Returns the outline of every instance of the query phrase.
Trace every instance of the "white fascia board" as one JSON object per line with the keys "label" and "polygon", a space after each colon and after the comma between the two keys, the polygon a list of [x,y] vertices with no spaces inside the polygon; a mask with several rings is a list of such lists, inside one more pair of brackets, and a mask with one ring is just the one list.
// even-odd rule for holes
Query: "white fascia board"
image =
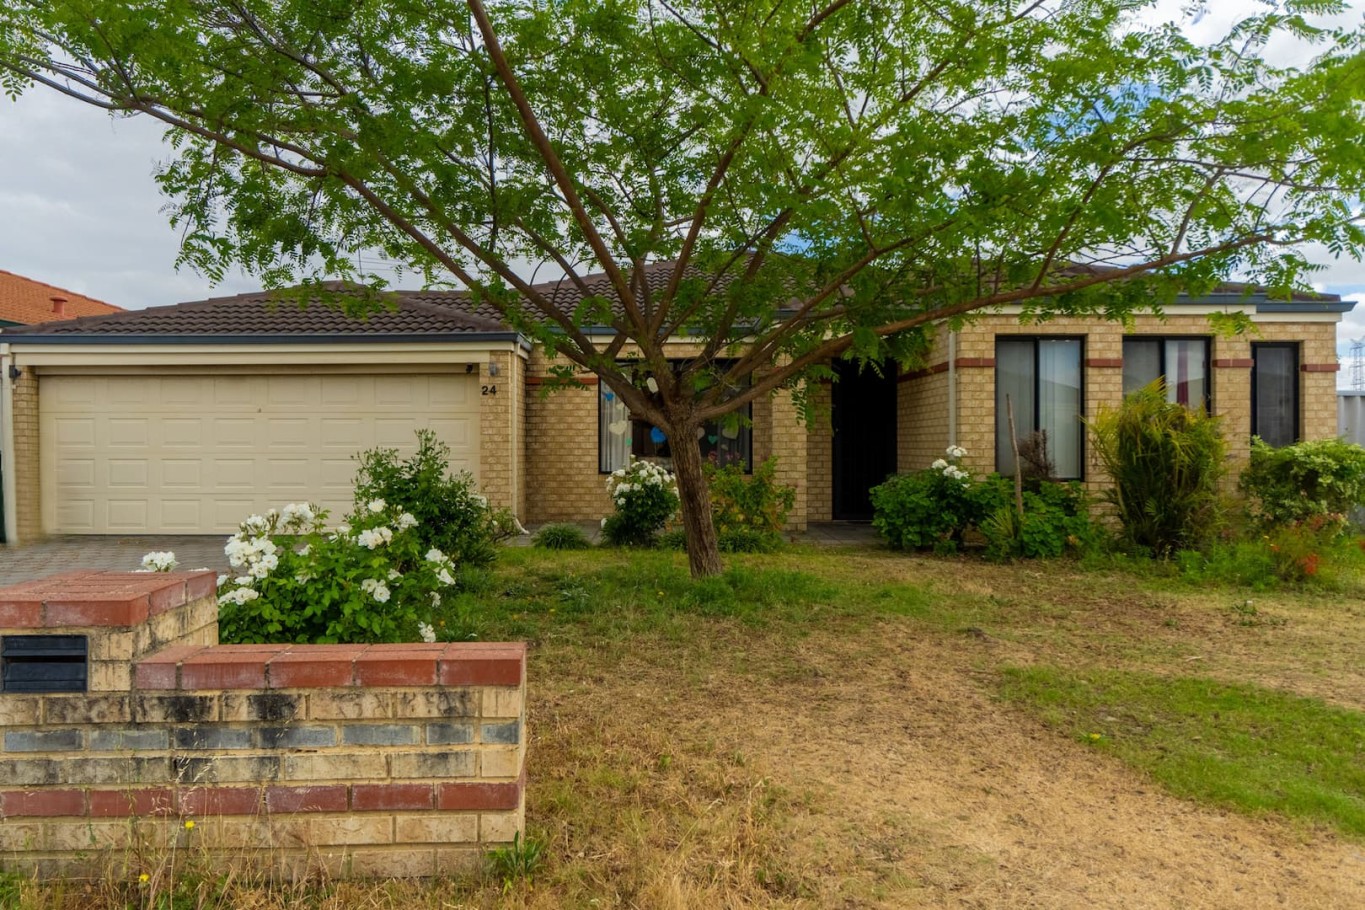
{"label": "white fascia board", "polygon": [[492,352],[517,352],[526,354],[516,342],[387,342],[383,343],[198,345],[192,344],[25,344],[17,340],[10,343],[16,362],[40,368],[65,367],[94,369],[144,367],[267,366],[426,366],[481,365],[487,363]]}

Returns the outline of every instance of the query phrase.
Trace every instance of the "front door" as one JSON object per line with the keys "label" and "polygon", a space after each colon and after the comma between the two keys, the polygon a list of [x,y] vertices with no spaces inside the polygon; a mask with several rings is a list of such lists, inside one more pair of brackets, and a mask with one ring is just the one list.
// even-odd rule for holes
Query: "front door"
{"label": "front door", "polygon": [[897,386],[895,365],[887,363],[879,376],[870,366],[860,370],[856,362],[840,360],[833,365],[838,380],[833,383],[831,419],[833,431],[832,471],[833,489],[832,514],[834,519],[865,521],[873,518],[869,490],[895,472],[897,465]]}

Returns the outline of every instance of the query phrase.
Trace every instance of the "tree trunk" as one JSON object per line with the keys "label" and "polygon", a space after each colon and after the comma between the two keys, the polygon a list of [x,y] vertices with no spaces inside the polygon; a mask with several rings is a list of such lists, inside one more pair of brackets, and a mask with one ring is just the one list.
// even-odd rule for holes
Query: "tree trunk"
{"label": "tree trunk", "polygon": [[677,482],[691,574],[695,578],[719,575],[722,570],[717,537],[712,515],[709,492],[695,426],[685,426],[674,433],[671,447],[674,471]]}

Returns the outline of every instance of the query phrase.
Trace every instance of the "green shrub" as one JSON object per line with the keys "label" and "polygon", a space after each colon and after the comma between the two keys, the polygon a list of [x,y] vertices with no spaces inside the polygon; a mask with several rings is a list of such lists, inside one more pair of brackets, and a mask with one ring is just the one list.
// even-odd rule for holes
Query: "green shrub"
{"label": "green shrub", "polygon": [[224,548],[235,576],[219,579],[219,635],[224,643],[282,642],[321,643],[435,640],[429,620],[444,594],[453,593],[457,586],[452,559],[437,549],[425,547],[416,517],[396,506],[375,499],[352,514],[350,522],[330,531],[324,526],[326,513],[307,505],[289,504],[281,511],[247,517]]}
{"label": "green shrub", "polygon": [[964,533],[994,511],[995,484],[973,484],[969,473],[957,466],[966,451],[956,447],[949,447],[949,460],[938,459],[930,468],[912,473],[896,475],[869,491],[874,511],[873,526],[893,548],[909,550],[931,549],[939,553],[954,553],[962,546]]}
{"label": "green shrub", "polygon": [[667,522],[677,512],[680,503],[674,477],[668,470],[653,463],[632,458],[630,465],[613,472],[608,478],[607,487],[616,511],[604,520],[602,529],[604,541],[617,546],[653,546],[656,538]]}
{"label": "green shrub", "polygon": [[708,477],[713,516],[721,552],[772,552],[783,545],[782,533],[789,513],[795,502],[796,491],[793,487],[780,484],[776,481],[776,458],[769,458],[747,477],[739,464],[733,464],[722,468],[708,467]]}
{"label": "green shrub", "polygon": [[515,519],[508,512],[491,509],[468,473],[450,474],[448,445],[438,440],[432,430],[417,430],[418,449],[411,457],[400,461],[397,450],[380,448],[367,451],[357,457],[360,463],[355,482],[355,502],[358,510],[374,500],[382,501],[409,513],[418,519],[418,533],[423,549],[435,548],[449,554],[458,564],[486,566],[495,558],[497,541],[516,533]]}
{"label": "green shrub", "polygon": [[547,525],[538,530],[532,539],[532,545],[539,548],[557,550],[579,550],[591,548],[592,544],[587,535],[578,525],[567,523],[556,523]]}
{"label": "green shrub", "polygon": [[1269,527],[1326,516],[1345,516],[1365,501],[1365,448],[1337,439],[1314,440],[1277,448],[1271,447],[1259,439],[1253,439],[1249,465],[1239,479],[1239,487],[1248,497],[1248,505],[1253,517],[1259,524]]}
{"label": "green shrub", "polygon": [[662,531],[655,539],[655,545],[660,549],[669,550],[686,551],[687,545],[687,538],[685,530],[679,526]]}
{"label": "green shrub", "polygon": [[1219,481],[1223,473],[1226,448],[1217,418],[1167,400],[1161,379],[1126,397],[1118,410],[1102,409],[1090,426],[1095,448],[1113,484],[1103,495],[1114,506],[1126,543],[1157,556],[1166,556],[1178,550],[1197,548],[1209,540],[1220,519]]}
{"label": "green shrub", "polygon": [[1091,521],[1085,495],[1079,483],[1037,482],[1037,491],[1024,491],[1024,512],[1021,520],[1013,502],[996,508],[981,524],[979,529],[987,541],[987,556],[996,559],[1021,558],[1056,558],[1068,552],[1082,552],[1096,542],[1097,532]]}

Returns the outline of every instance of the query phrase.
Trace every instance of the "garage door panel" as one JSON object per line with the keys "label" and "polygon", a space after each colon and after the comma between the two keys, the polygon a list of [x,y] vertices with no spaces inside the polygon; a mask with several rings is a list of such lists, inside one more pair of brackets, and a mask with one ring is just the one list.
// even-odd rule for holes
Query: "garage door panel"
{"label": "garage door panel", "polygon": [[478,376],[461,374],[317,375],[203,376],[42,377],[40,388],[40,443],[45,527],[55,533],[232,532],[245,517],[291,501],[310,500],[330,509],[335,522],[349,509],[357,453],[378,446],[397,448],[404,456],[415,450],[414,430],[426,426],[451,447],[451,468],[478,474]]}
{"label": "garage door panel", "polygon": [[197,417],[167,417],[161,421],[161,437],[164,445],[170,447],[199,447],[205,443],[203,420]]}
{"label": "garage door panel", "polygon": [[57,444],[61,446],[94,446],[96,437],[95,420],[91,418],[57,418],[53,426],[54,438]]}
{"label": "garage door panel", "polygon": [[141,459],[109,459],[104,462],[107,468],[106,485],[110,488],[136,488],[143,491],[148,490],[149,470],[148,461]]}
{"label": "garage door panel", "polygon": [[267,419],[266,431],[272,448],[290,447],[305,450],[312,446],[316,435],[312,428],[313,421],[306,417],[273,417]]}
{"label": "garage door panel", "polygon": [[59,459],[56,464],[56,473],[58,483],[71,490],[83,489],[87,491],[92,490],[96,485],[96,462],[92,459]]}
{"label": "garage door panel", "polygon": [[252,450],[257,449],[257,421],[250,417],[233,418],[217,417],[210,419],[211,431],[210,435],[214,443],[221,448]]}
{"label": "garage door panel", "polygon": [[95,517],[95,503],[91,500],[72,496],[58,504],[57,515],[62,527],[89,528],[97,524]]}
{"label": "garage door panel", "polygon": [[115,531],[139,531],[149,526],[149,504],[146,498],[137,499],[107,499],[105,509],[109,529]]}
{"label": "garage door panel", "polygon": [[205,527],[203,503],[198,499],[173,499],[163,497],[160,502],[161,524],[166,531],[193,532]]}
{"label": "garage door panel", "polygon": [[161,472],[161,485],[163,489],[172,490],[185,490],[198,489],[202,483],[203,465],[201,461],[193,459],[165,459],[160,462]]}

